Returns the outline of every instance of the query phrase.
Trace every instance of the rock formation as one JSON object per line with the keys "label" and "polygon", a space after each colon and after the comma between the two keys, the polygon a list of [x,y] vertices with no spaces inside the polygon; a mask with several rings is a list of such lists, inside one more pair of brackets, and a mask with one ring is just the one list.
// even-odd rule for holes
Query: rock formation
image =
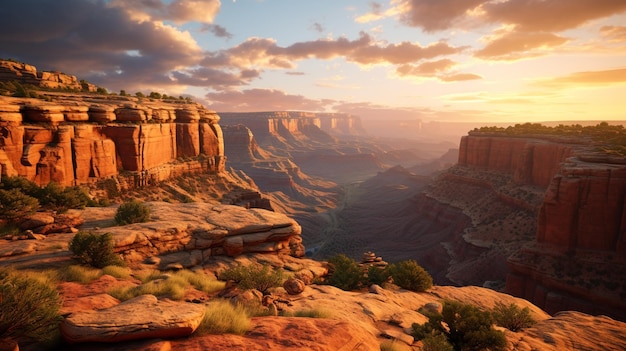
{"label": "rock formation", "polygon": [[[626,319],[626,305],[623,298],[626,293],[626,286],[623,282],[626,275],[626,263],[623,259],[626,248],[626,162],[623,157],[609,156],[594,151],[588,140],[548,137],[504,137],[476,133],[462,138],[458,165],[471,169],[484,171],[481,177],[473,177],[472,182],[498,187],[494,182],[486,178],[489,172],[506,175],[521,188],[531,186],[543,191],[543,201],[534,209],[537,213],[535,239],[513,254],[509,259],[510,272],[507,278],[506,291],[534,302],[551,313],[571,309],[597,314],[604,314]],[[523,206],[523,196],[513,194],[516,188],[508,188],[500,197],[513,205]]]}
{"label": "rock formation", "polygon": [[339,113],[318,113],[291,111],[273,111],[271,112],[244,112],[240,113],[230,112],[220,112],[224,124],[234,125],[241,124],[249,128],[256,137],[262,144],[266,142],[265,138],[272,136],[280,136],[286,141],[300,138],[325,139],[329,142],[331,139],[328,134],[345,135],[364,135],[365,132],[361,125],[360,117],[347,114]]}
{"label": "rock formation", "polygon": [[148,202],[151,209],[151,222],[139,223],[118,227],[101,228],[94,231],[104,233],[111,233],[114,239],[115,251],[122,254],[126,262],[141,262],[150,257],[159,256],[159,267],[163,269],[170,264],[175,263],[187,268],[202,264],[211,257],[224,255],[235,257],[245,253],[281,253],[298,257],[305,256],[301,236],[301,227],[292,219],[283,214],[256,208],[248,209],[238,206],[209,203],[194,203],[172,204],[161,202]]}
{"label": "rock formation", "polygon": [[158,300],[154,295],[142,295],[112,307],[95,311],[88,311],[73,313],[62,321],[60,329],[65,340],[72,343],[85,342],[96,342],[117,343],[131,340],[157,338],[174,338],[187,336],[191,334],[198,328],[205,312],[205,307],[201,305],[181,302]]}
{"label": "rock formation", "polygon": [[117,176],[125,186],[130,188],[158,182],[184,173],[195,172],[221,172],[224,168],[224,153],[223,138],[217,114],[197,104],[172,103],[127,97],[86,96],[56,93],[53,102],[30,99],[0,97],[0,174],[9,176],[20,175],[41,185],[54,181],[61,185],[79,185]]}
{"label": "rock formation", "polygon": [[38,72],[35,66],[18,62],[4,60],[0,60],[0,81],[16,81],[22,84],[27,84],[47,88],[58,89],[81,90],[82,86],[75,76],[65,74],[60,72],[52,71],[46,71]]}

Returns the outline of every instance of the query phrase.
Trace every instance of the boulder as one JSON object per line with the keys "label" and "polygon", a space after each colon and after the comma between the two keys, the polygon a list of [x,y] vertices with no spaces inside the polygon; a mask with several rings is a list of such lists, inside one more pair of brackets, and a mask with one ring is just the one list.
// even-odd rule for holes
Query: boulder
{"label": "boulder", "polygon": [[125,341],[152,338],[160,338],[164,339],[188,336],[195,331],[204,317],[205,307],[201,305],[167,300],[158,300],[154,295],[142,295],[109,308],[96,311],[87,311],[74,313],[67,317],[61,324],[61,332],[65,340],[70,343],[93,342],[102,342],[113,343]]}
{"label": "boulder", "polygon": [[28,216],[22,221],[18,225],[21,230],[32,230],[36,228],[44,226],[49,225],[55,222],[54,217],[48,213],[42,212],[37,212]]}
{"label": "boulder", "polygon": [[297,295],[303,292],[306,286],[304,282],[302,280],[294,278],[289,278],[283,283],[283,287],[287,292],[288,294],[293,295]]}

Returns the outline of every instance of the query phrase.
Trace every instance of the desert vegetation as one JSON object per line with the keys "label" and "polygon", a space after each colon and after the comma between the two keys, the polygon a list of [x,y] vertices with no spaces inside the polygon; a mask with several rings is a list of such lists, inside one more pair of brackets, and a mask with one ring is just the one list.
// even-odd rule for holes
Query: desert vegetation
{"label": "desert vegetation", "polygon": [[73,257],[81,263],[87,265],[98,268],[101,268],[112,265],[118,265],[123,266],[124,262],[119,256],[114,253],[114,245],[112,236],[108,233],[102,234],[98,234],[90,232],[78,232],[69,243],[69,250],[73,253]]}
{"label": "desert vegetation", "polygon": [[498,134],[510,136],[524,136],[535,135],[552,136],[575,137],[578,142],[583,142],[584,138],[588,138],[598,144],[597,149],[608,154],[612,154],[622,156],[626,156],[626,130],[623,125],[610,125],[606,122],[602,122],[594,126],[583,126],[579,124],[569,125],[560,124],[554,127],[546,126],[539,123],[530,123],[518,124],[504,128],[505,127],[494,127],[496,126],[476,128],[471,133],[479,133]]}
{"label": "desert vegetation", "polygon": [[125,225],[129,224],[147,222],[150,218],[150,209],[147,205],[142,202],[135,200],[134,200],[121,204],[118,208],[114,219],[116,224],[121,225]]}
{"label": "desert vegetation", "polygon": [[268,265],[263,265],[259,266],[255,265],[246,266],[242,265],[237,265],[233,267],[222,271],[218,275],[218,279],[225,281],[235,281],[241,289],[255,289],[261,292],[266,292],[271,288],[281,286],[285,278],[282,269],[275,269]]}
{"label": "desert vegetation", "polygon": [[384,268],[372,266],[365,268],[358,265],[355,260],[343,254],[338,254],[329,258],[328,262],[331,268],[331,275],[322,283],[332,285],[346,291],[355,290],[367,285],[376,284],[380,285],[386,283],[391,279],[395,285],[408,290],[419,292],[425,291],[432,287],[433,281],[429,273],[413,260],[406,260],[391,264]]}
{"label": "desert vegetation", "polygon": [[0,185],[0,189],[2,196],[0,196],[0,220],[14,221],[19,219],[38,210],[47,210],[62,213],[70,209],[81,209],[88,205],[96,205],[82,188],[76,186],[64,187],[52,182],[43,187],[40,187],[34,183],[22,177],[16,176],[3,176]]}
{"label": "desert vegetation", "polygon": [[32,339],[45,345],[49,345],[57,341],[59,336],[58,324],[61,319],[59,312],[61,305],[61,300],[54,281],[44,274],[25,273],[11,270],[1,269],[0,274],[0,340],[26,338]]}
{"label": "desert vegetation", "polygon": [[424,344],[429,344],[429,349],[436,350],[443,350],[449,348],[443,340],[444,336],[449,345],[456,350],[504,350],[507,342],[505,335],[502,331],[494,330],[494,316],[488,311],[483,311],[474,306],[455,301],[445,301],[443,305],[443,309],[441,313],[426,312],[429,321],[421,325],[417,324],[413,324],[413,331],[412,335],[419,340],[424,340]]}

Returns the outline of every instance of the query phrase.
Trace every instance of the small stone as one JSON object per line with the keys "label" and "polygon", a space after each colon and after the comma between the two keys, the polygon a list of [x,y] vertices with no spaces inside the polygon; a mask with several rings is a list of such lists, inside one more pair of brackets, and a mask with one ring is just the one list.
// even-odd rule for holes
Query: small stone
{"label": "small stone", "polygon": [[396,340],[402,341],[408,345],[412,345],[414,341],[414,337],[410,335],[408,335],[401,331],[394,330],[388,329],[389,330],[385,330],[380,334],[384,337],[390,338]]}
{"label": "small stone", "polygon": [[165,270],[171,270],[176,271],[184,269],[183,265],[181,263],[175,262],[173,263],[171,263],[165,266]]}
{"label": "small stone", "polygon": [[428,313],[442,313],[443,307],[441,303],[437,302],[432,302],[425,304],[422,308],[422,310]]}
{"label": "small stone", "polygon": [[152,257],[148,257],[145,261],[146,264],[156,265],[160,264],[161,260],[160,258],[155,256],[150,256]]}
{"label": "small stone", "polygon": [[377,294],[383,294],[384,290],[382,287],[376,284],[371,284],[368,289],[370,293]]}

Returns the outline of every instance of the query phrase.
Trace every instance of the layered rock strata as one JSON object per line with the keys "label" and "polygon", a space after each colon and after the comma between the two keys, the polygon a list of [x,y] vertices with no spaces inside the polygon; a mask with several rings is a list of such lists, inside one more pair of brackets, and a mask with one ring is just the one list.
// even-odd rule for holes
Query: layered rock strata
{"label": "layered rock strata", "polygon": [[[626,318],[626,305],[623,301],[626,294],[626,260],[624,255],[626,250],[626,160],[622,157],[605,155],[595,151],[589,140],[548,137],[508,137],[474,134],[462,138],[458,165],[482,171],[486,174],[493,172],[506,175],[518,186],[532,186],[544,191],[543,201],[537,208],[537,227],[534,240],[508,258],[509,271],[505,291],[525,298],[552,313],[562,310],[572,309],[594,314],[605,314],[623,319]],[[476,182],[491,182],[484,179],[475,179]]]}
{"label": "layered rock strata", "polygon": [[180,264],[184,267],[191,267],[201,264],[213,256],[236,256],[246,253],[265,253],[286,254],[296,257],[305,256],[301,238],[301,227],[297,222],[283,214],[257,208],[247,209],[239,206],[208,203],[173,204],[158,202],[147,203],[151,209],[152,217],[150,222],[100,229],[96,232],[113,234],[115,251],[123,255],[126,262],[142,261],[149,257],[159,257],[159,264],[164,268],[173,263]]}
{"label": "layered rock strata", "polygon": [[62,185],[76,185],[116,176],[122,177],[129,186],[139,186],[160,181],[183,173],[194,172],[222,172],[225,163],[223,137],[218,115],[198,104],[184,103],[172,103],[127,97],[106,97],[55,94],[53,103],[32,99],[0,98],[0,174],[6,176],[22,176],[42,186],[52,181]]}
{"label": "layered rock strata", "polygon": [[[292,111],[272,111],[270,112],[243,112],[239,113],[231,112],[220,112],[224,124],[233,125],[242,124],[250,128],[253,134],[263,143],[265,138],[271,136],[281,136],[287,139],[297,138],[301,135],[305,135],[313,133],[318,129],[326,133],[342,135],[361,135],[365,134],[359,117],[347,114],[339,113],[319,113]],[[318,132],[317,137],[322,136]]]}
{"label": "layered rock strata", "polygon": [[16,81],[22,84],[28,84],[40,87],[59,89],[81,90],[82,86],[75,76],[65,74],[60,72],[52,71],[37,71],[36,67],[28,64],[12,61],[0,60],[0,81]]}

